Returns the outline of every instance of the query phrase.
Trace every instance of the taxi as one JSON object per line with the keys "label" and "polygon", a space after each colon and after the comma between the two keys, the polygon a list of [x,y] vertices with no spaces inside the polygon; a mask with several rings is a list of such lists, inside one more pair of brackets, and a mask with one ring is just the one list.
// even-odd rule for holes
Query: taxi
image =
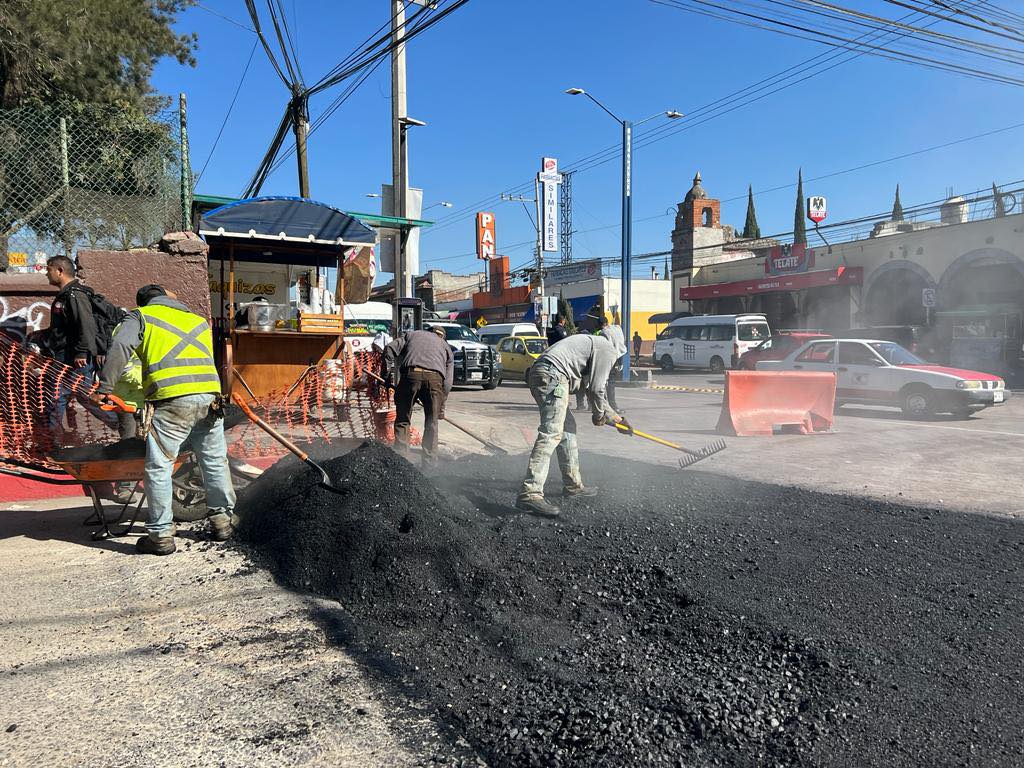
{"label": "taxi", "polygon": [[508,336],[500,340],[497,345],[497,349],[502,358],[505,378],[520,378],[524,380],[528,379],[529,371],[535,361],[548,347],[547,339],[538,335],[532,336]]}

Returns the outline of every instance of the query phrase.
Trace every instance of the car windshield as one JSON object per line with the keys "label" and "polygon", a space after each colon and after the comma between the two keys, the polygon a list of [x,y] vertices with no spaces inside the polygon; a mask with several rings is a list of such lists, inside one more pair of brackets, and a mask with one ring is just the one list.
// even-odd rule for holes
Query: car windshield
{"label": "car windshield", "polygon": [[927,365],[926,361],[919,358],[898,344],[891,342],[874,342],[869,345],[892,365]]}
{"label": "car windshield", "polygon": [[761,341],[769,336],[769,326],[763,322],[756,322],[754,323],[742,323],[738,325],[738,338],[742,341]]}
{"label": "car windshield", "polygon": [[442,326],[446,339],[450,341],[467,341],[480,342],[478,335],[471,329],[461,325],[449,326]]}
{"label": "car windshield", "polygon": [[548,345],[546,340],[540,339],[524,339],[528,352],[532,354],[540,354],[546,350]]}

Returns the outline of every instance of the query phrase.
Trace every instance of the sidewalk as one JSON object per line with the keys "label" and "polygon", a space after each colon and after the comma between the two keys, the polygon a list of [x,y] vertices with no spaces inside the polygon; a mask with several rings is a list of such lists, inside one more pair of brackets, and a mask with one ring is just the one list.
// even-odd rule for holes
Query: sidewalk
{"label": "sidewalk", "polygon": [[0,604],[0,675],[5,696],[0,697],[0,766],[167,767],[206,765],[242,768],[293,765],[352,766],[410,766],[422,764],[440,745],[435,726],[425,717],[397,719],[393,713],[412,711],[406,701],[390,702],[349,655],[332,645],[310,614],[325,607],[318,601],[284,591],[231,547],[203,540],[202,525],[179,526],[178,553],[162,558],[134,554],[134,537],[93,543],[81,522],[90,510],[84,498],[0,505],[0,580],[5,586]]}

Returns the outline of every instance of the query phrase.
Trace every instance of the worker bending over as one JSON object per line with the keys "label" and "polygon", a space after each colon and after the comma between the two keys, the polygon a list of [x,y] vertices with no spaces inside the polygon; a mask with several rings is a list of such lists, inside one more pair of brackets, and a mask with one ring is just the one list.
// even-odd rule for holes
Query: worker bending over
{"label": "worker bending over", "polygon": [[569,395],[584,389],[589,399],[593,425],[601,426],[609,422],[628,424],[606,401],[606,387],[611,369],[618,357],[617,349],[605,337],[581,334],[565,338],[547,349],[531,367],[528,382],[540,412],[540,427],[530,458],[527,473],[516,503],[517,508],[552,517],[559,515],[561,511],[543,496],[552,453],[556,451],[564,485],[563,495],[567,497],[594,496],[597,488],[584,486],[580,473],[575,421],[569,406]]}
{"label": "worker bending over", "polygon": [[429,331],[405,331],[385,348],[384,356],[390,384],[395,390],[396,419],[395,424],[396,445],[405,454],[409,449],[409,432],[413,406],[417,401],[423,406],[425,417],[423,440],[424,464],[431,464],[437,461],[438,433],[438,420],[444,418],[445,402],[450,392],[454,377],[454,358],[452,350],[445,340],[443,328],[435,328]]}
{"label": "worker bending over", "polygon": [[144,483],[149,505],[148,534],[136,542],[139,553],[164,555],[174,553],[172,498],[172,476],[176,459],[185,446],[190,447],[199,463],[206,491],[211,537],[219,542],[228,539],[232,532],[232,516],[236,498],[230,477],[224,433],[220,379],[214,363],[211,329],[207,321],[167,294],[160,285],[148,285],[139,290],[136,297],[138,306],[127,315],[117,330],[104,364],[95,398],[100,402],[115,388],[132,353],[136,353],[141,361],[144,396],[153,413],[146,440]]}

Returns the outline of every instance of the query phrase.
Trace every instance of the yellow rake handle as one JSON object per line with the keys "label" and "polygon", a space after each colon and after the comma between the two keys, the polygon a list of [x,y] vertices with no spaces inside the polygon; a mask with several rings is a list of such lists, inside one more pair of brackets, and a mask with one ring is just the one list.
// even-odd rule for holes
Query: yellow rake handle
{"label": "yellow rake handle", "polygon": [[631,434],[670,448],[692,455],[700,455],[696,452],[692,451],[672,442],[644,432],[634,429],[630,433],[630,429],[618,423],[611,425],[624,434]]}

